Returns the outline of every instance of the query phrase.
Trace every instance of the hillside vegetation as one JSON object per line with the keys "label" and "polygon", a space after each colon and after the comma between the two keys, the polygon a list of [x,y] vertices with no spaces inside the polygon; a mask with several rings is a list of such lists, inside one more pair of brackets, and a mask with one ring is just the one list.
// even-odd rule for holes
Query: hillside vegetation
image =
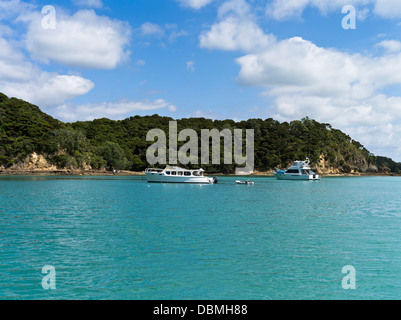
{"label": "hillside vegetation", "polygon": [[[149,130],[156,128],[164,130],[167,134],[169,130],[169,122],[174,119],[156,115],[143,117],[137,116],[120,121],[105,119],[83,122],[63,123],[42,112],[38,107],[27,102],[0,94],[0,168],[18,169],[27,167],[33,154],[40,157],[41,161],[49,167],[60,169],[108,170],[117,169],[122,170],[141,171],[148,167],[146,159],[146,151],[153,142],[146,142],[146,136]],[[285,168],[294,160],[302,160],[309,156],[314,167],[321,173],[341,173],[377,171],[377,164],[382,170],[398,171],[401,167],[388,158],[376,157],[358,142],[339,130],[335,129],[329,124],[320,123],[308,118],[296,121],[281,123],[272,119],[250,119],[246,121],[236,122],[232,120],[216,121],[203,118],[178,119],[178,131],[188,128],[194,129],[200,138],[201,129],[255,129],[255,169],[264,172],[277,168]],[[233,173],[236,165],[223,165],[223,151],[221,165],[201,165],[208,173]]]}

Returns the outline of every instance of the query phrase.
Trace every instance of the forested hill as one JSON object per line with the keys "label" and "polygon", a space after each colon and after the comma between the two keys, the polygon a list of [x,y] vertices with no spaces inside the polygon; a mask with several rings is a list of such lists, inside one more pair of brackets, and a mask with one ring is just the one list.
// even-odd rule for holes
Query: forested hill
{"label": "forested hill", "polygon": [[[156,115],[143,117],[137,116],[120,121],[101,119],[87,122],[63,123],[42,112],[38,107],[26,102],[0,94],[0,171],[9,168],[16,170],[45,168],[54,169],[81,169],[88,170],[115,169],[137,171],[142,171],[148,166],[146,159],[146,150],[154,142],[146,142],[146,136],[149,130],[159,128],[168,133],[169,122],[174,119]],[[203,118],[178,119],[178,130],[189,128],[194,129],[200,138],[200,129],[255,129],[255,170],[264,172],[277,168],[285,168],[294,160],[302,160],[309,156],[313,165],[320,173],[342,173],[376,171],[379,164],[379,169],[398,171],[397,165],[390,159],[381,157],[377,158],[358,142],[339,130],[333,128],[328,124],[319,123],[307,118],[289,123],[285,122],[281,123],[272,119],[253,119],[237,122],[231,120],[215,121]],[[208,173],[233,173],[235,165],[201,165]],[[388,168],[391,163],[392,168]]]}

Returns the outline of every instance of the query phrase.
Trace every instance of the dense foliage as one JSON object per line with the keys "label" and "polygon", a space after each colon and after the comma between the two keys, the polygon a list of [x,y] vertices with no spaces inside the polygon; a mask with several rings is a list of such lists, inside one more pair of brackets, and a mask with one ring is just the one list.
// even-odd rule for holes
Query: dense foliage
{"label": "dense foliage", "polygon": [[[94,169],[115,169],[141,171],[147,167],[146,154],[148,147],[154,143],[145,141],[149,130],[157,128],[169,133],[169,123],[173,119],[156,115],[143,117],[137,116],[120,121],[113,121],[108,119],[71,123],[63,123],[42,112],[39,108],[26,102],[0,94],[0,165],[7,168],[16,163],[23,161],[26,156],[34,152],[44,155],[48,161],[62,168],[82,168],[89,165]],[[195,130],[200,140],[201,129],[255,129],[255,168],[260,171],[266,171],[278,167],[285,168],[295,159],[303,160],[308,156],[315,166],[323,154],[333,168],[340,168],[344,173],[353,170],[361,170],[361,164],[375,164],[376,158],[358,142],[342,132],[333,128],[328,124],[323,124],[307,118],[289,123],[285,122],[281,123],[272,119],[254,119],[238,122],[232,120],[216,121],[203,118],[178,119],[178,132],[187,128]],[[209,172],[229,173],[234,171],[234,165],[224,165],[222,160],[219,165],[201,165]],[[399,168],[391,163],[390,168]],[[185,143],[179,141],[179,147]],[[221,152],[222,159],[225,155]]]}
{"label": "dense foliage", "polygon": [[401,173],[401,163],[394,162],[392,159],[386,157],[378,156],[376,158],[376,164],[380,171],[385,172],[385,171],[389,171],[395,173]]}
{"label": "dense foliage", "polygon": [[53,144],[53,131],[63,126],[63,124],[44,113],[37,107],[30,104],[24,101],[16,99],[8,99],[5,95],[0,93],[0,164],[9,167],[17,161],[24,158],[29,154],[35,151],[39,153],[51,153],[55,151],[55,147]]}

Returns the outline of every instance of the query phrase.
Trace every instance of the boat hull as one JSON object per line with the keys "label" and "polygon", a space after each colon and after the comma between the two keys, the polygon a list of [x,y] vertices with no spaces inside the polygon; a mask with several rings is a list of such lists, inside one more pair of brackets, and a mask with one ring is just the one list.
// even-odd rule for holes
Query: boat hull
{"label": "boat hull", "polygon": [[236,181],[236,184],[245,185],[254,185],[254,182],[248,181]]}
{"label": "boat hull", "polygon": [[320,180],[320,176],[318,175],[313,175],[289,174],[277,174],[275,175],[278,180],[303,180],[301,181],[310,180]]}
{"label": "boat hull", "polygon": [[148,182],[151,183],[177,183],[198,184],[212,184],[216,183],[216,179],[208,177],[200,176],[202,177],[196,177],[192,176],[188,177],[184,176],[166,176],[160,173],[146,173],[146,177]]}

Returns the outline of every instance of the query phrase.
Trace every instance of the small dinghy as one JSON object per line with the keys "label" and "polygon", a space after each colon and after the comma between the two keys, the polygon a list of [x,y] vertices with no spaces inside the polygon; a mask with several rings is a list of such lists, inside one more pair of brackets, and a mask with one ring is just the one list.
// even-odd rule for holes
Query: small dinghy
{"label": "small dinghy", "polygon": [[237,184],[243,184],[250,185],[254,185],[255,183],[249,180],[245,181],[241,181],[237,180],[236,183]]}

